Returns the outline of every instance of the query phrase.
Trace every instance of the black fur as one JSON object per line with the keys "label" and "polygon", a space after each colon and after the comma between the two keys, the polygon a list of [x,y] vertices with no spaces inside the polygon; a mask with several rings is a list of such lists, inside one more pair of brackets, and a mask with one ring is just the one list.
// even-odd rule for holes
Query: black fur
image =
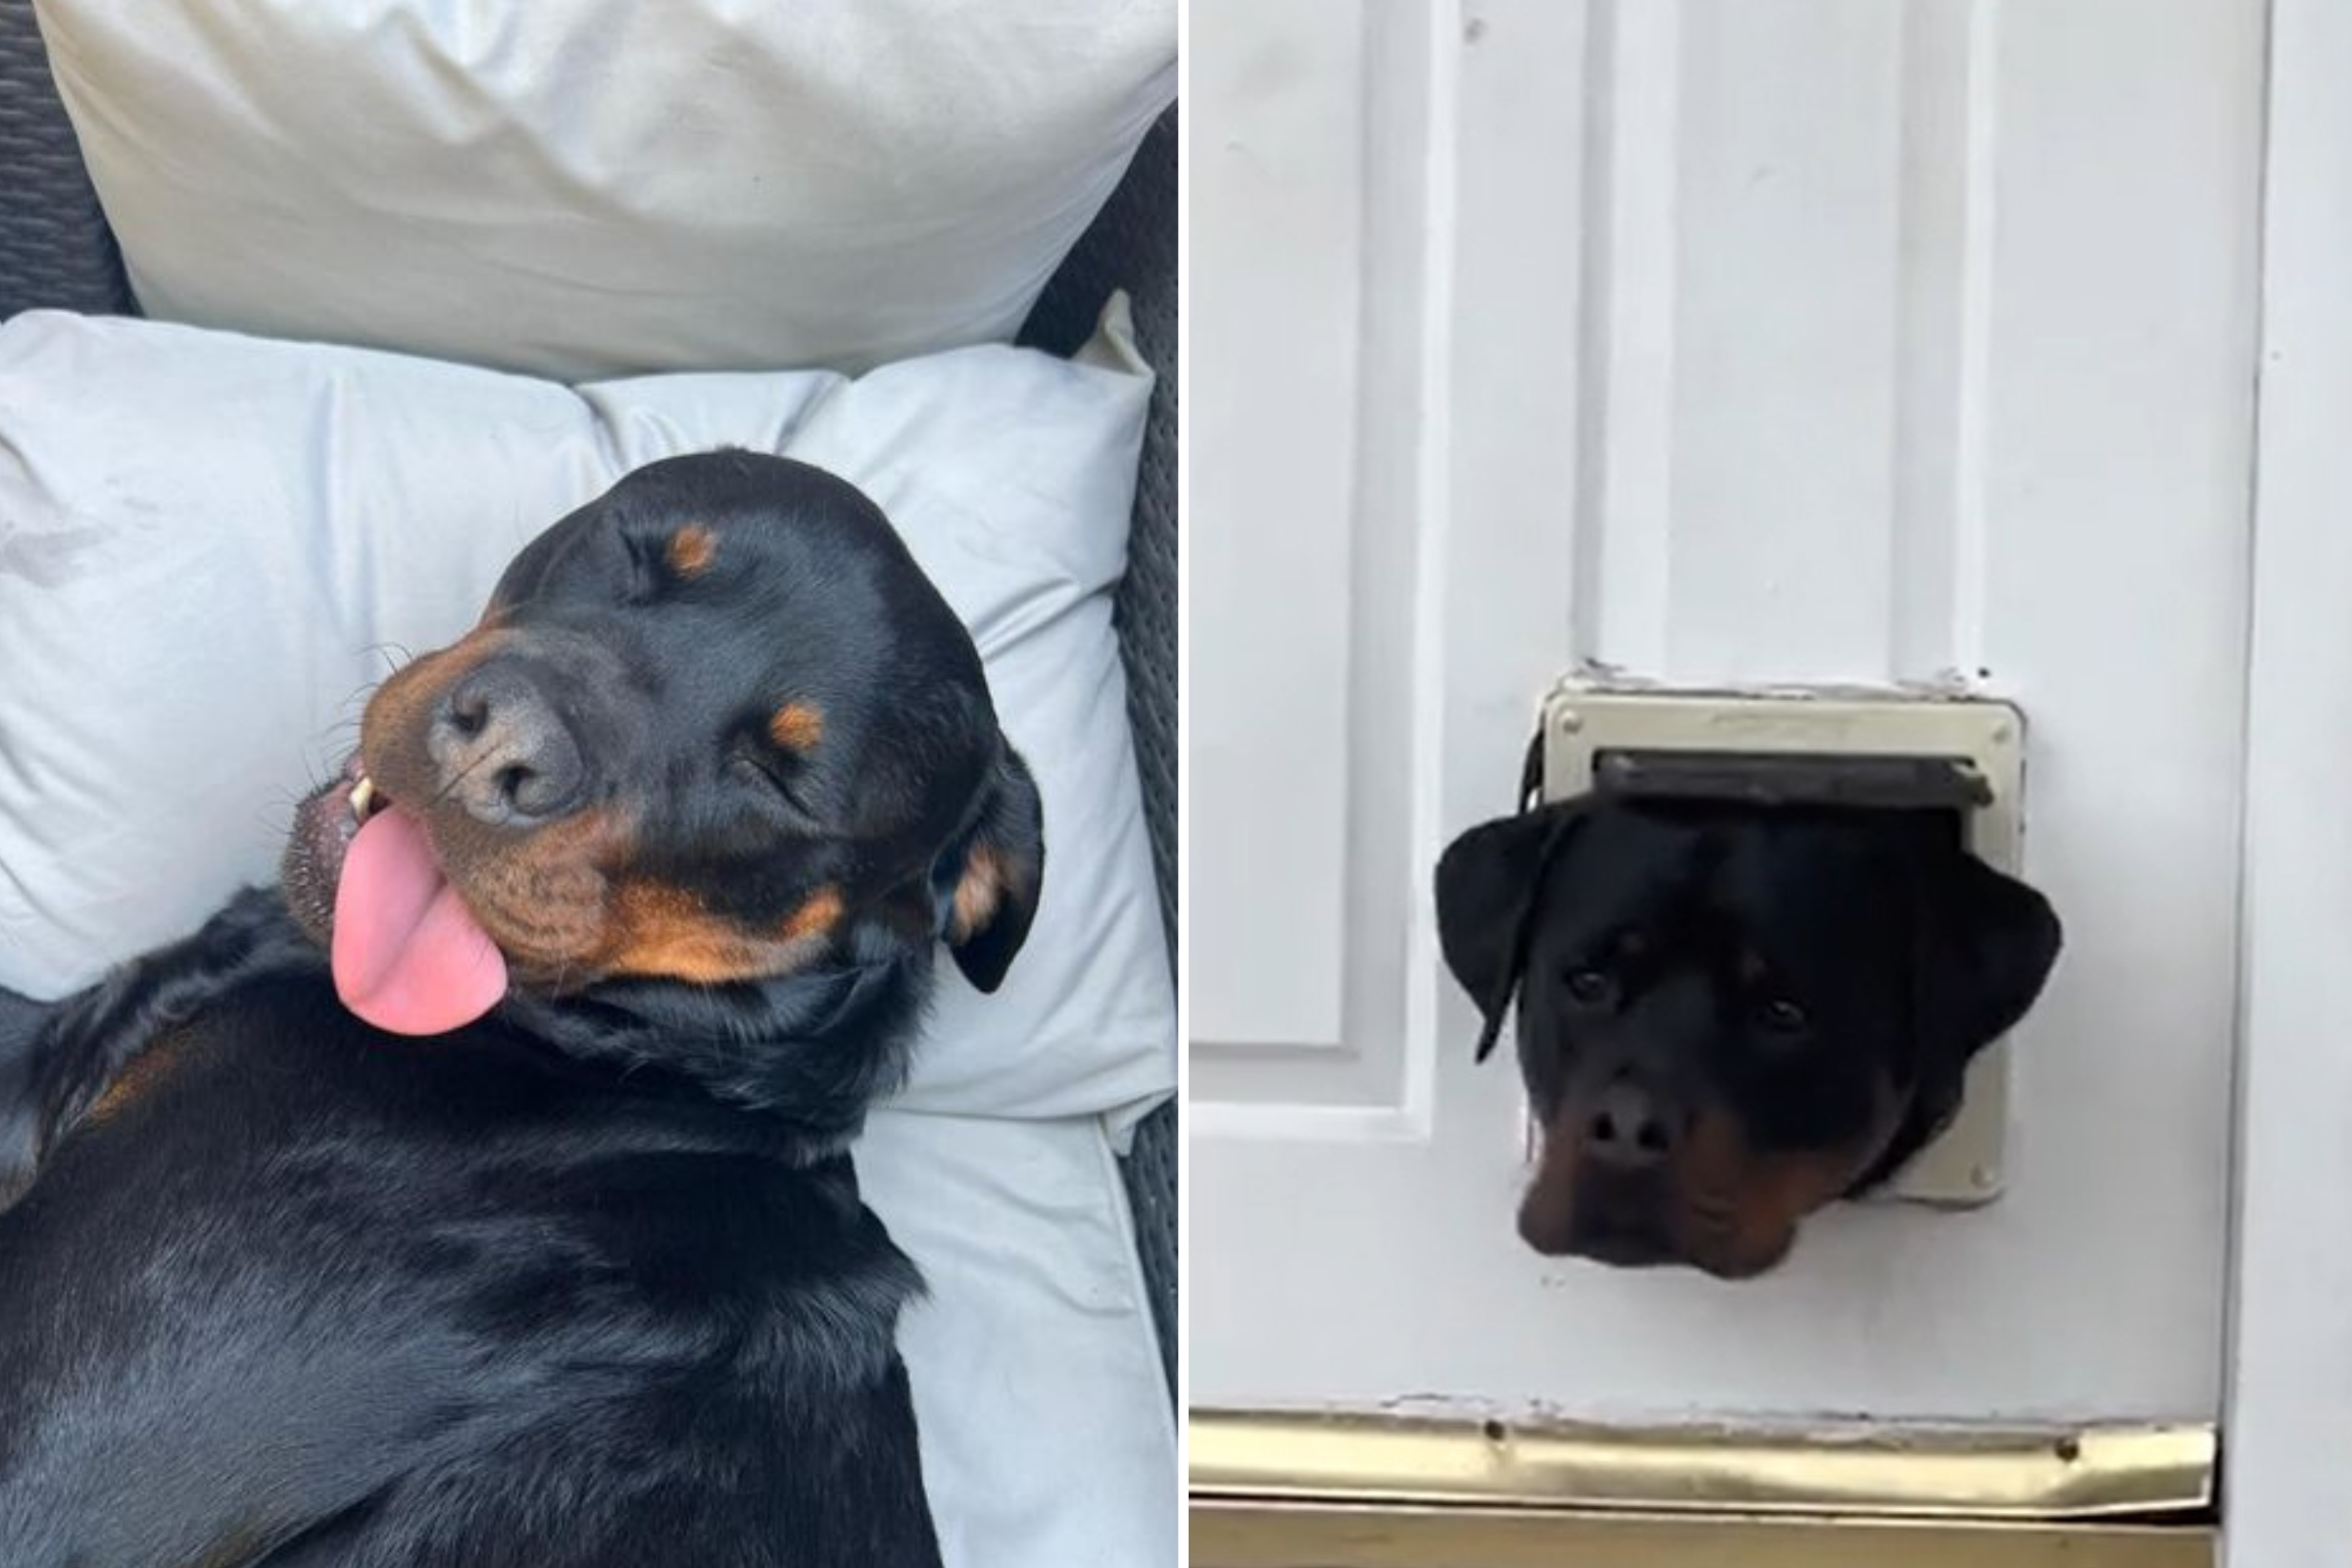
{"label": "black fur", "polygon": [[[620,697],[594,762],[621,797],[665,778],[668,810],[647,808],[635,854],[712,906],[769,916],[820,873],[850,901],[819,954],[787,974],[704,985],[647,976],[516,986],[489,1016],[430,1040],[381,1035],[339,1003],[320,945],[334,885],[318,826],[349,779],[325,786],[289,856],[286,888],[247,892],[192,938],[131,963],[0,1050],[0,1559],[9,1568],[308,1568],[921,1565],[938,1562],[895,1323],[921,1282],[861,1200],[846,1148],[873,1099],[901,1081],[964,857],[979,843],[997,858],[994,911],[958,952],[992,985],[1020,946],[1043,861],[1034,786],[996,729],[969,644],[863,499],[811,469],[732,454],[657,466],[526,551],[500,595],[507,625],[558,603],[567,637],[613,621],[603,648],[651,686],[677,650],[644,628],[664,608],[581,567],[611,532],[703,521],[795,532],[754,566],[855,578],[896,623],[776,627],[790,586],[736,579],[701,629],[733,628],[760,655],[697,664],[704,708]],[[814,765],[789,831],[758,850],[771,808],[681,767],[709,715],[771,703],[775,659],[824,696],[879,788]],[[868,807],[856,842],[828,834],[824,797]],[[912,918],[894,879],[909,863],[926,917]]]}
{"label": "black fur", "polygon": [[194,936],[123,965],[99,984],[72,998],[20,1039],[0,1045],[0,1210],[22,1196],[60,1130],[73,1124],[131,1058],[156,1037],[189,1022],[202,1009],[252,978],[323,969],[323,955],[291,923],[273,890],[246,890]]}

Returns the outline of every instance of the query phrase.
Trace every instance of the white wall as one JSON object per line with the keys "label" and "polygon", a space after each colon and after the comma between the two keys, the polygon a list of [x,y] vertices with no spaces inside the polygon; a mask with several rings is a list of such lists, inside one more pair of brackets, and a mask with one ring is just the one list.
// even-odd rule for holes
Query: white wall
{"label": "white wall", "polygon": [[[1191,33],[1193,1038],[1192,1391],[1199,1406],[1537,1407],[1592,1415],[2213,1418],[2219,1397],[2236,941],[2263,54],[2261,0],[1470,0],[1469,4],[1196,0]],[[1471,1015],[1440,980],[1426,903],[1427,869],[1446,837],[1506,807],[1537,694],[1584,661],[1679,682],[1966,680],[2029,710],[2028,868],[2069,919],[2070,952],[2017,1046],[2007,1196],[1968,1216],[1866,1205],[1829,1216],[1783,1273],[1746,1287],[1537,1260],[1512,1236],[1518,1086],[1505,1065],[1470,1066]]]}

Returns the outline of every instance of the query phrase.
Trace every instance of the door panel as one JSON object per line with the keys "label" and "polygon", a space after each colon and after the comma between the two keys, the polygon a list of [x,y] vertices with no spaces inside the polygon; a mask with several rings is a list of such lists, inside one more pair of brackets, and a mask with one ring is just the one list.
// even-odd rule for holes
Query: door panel
{"label": "door panel", "polygon": [[1189,838],[1216,839],[1231,853],[1193,858],[1190,896],[1208,916],[1190,923],[1193,1096],[1214,1126],[1307,1139],[1403,1136],[1426,1121],[1432,978],[1407,962],[1404,932],[1415,915],[1412,810],[1428,806],[1436,698],[1416,637],[1441,517],[1415,430],[1424,413],[1427,328],[1420,123],[1428,57],[1413,47],[1426,19],[1410,7],[1294,3],[1251,12],[1239,26],[1205,26],[1192,53],[1193,89],[1204,107],[1195,122],[1192,254],[1235,257],[1236,266],[1196,270],[1192,309],[1231,350],[1202,352],[1192,368],[1193,512],[1222,520],[1190,536],[1192,626],[1187,732],[1192,783]]}

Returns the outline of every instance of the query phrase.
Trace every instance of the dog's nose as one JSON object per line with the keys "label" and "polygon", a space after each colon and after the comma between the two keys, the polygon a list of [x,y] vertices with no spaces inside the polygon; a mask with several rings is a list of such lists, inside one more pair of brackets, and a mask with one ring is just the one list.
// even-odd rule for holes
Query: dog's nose
{"label": "dog's nose", "polygon": [[477,666],[453,685],[433,718],[426,747],[437,768],[442,791],[479,820],[497,825],[523,824],[559,814],[574,802],[582,787],[584,768],[579,743],[546,695],[525,670],[510,662],[494,661]]}
{"label": "dog's nose", "polygon": [[1672,1152],[1676,1137],[1671,1118],[1654,1095],[1633,1082],[1619,1081],[1602,1092],[1586,1128],[1585,1152],[1591,1159],[1622,1169],[1642,1169],[1662,1163]]}

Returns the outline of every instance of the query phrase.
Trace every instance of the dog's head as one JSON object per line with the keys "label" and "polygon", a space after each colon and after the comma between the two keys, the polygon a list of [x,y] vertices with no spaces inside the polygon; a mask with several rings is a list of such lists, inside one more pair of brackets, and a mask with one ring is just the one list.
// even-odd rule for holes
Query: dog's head
{"label": "dog's head", "polygon": [[1951,1118],[1969,1058],[2019,1020],[2037,996],[2060,949],[2060,925],[2041,895],[1968,855],[1949,813],[1574,801],[1481,825],[1453,842],[1437,868],[1437,907],[1446,962],[1484,1013],[1483,1060],[1516,999],[1520,1062],[1543,1152],[1518,1217],[1522,1238],[1539,1251],[1623,1264],[1687,1263],[1727,1279],[1763,1273],[1787,1255],[1804,1214],[1884,1177]]}
{"label": "dog's head", "polygon": [[1043,858],[1040,801],[1026,766],[1002,735],[971,639],[875,506],[846,482],[800,463],[729,451],[642,467],[540,536],[512,564],[472,632],[401,667],[368,703],[358,748],[341,774],[303,805],[282,865],[289,908],[333,955],[338,990],[361,1015],[400,1032],[436,1033],[479,1016],[512,989],[558,997],[612,979],[719,986],[877,959],[945,938],[973,983],[993,991],[1023,943],[1039,894]]}

